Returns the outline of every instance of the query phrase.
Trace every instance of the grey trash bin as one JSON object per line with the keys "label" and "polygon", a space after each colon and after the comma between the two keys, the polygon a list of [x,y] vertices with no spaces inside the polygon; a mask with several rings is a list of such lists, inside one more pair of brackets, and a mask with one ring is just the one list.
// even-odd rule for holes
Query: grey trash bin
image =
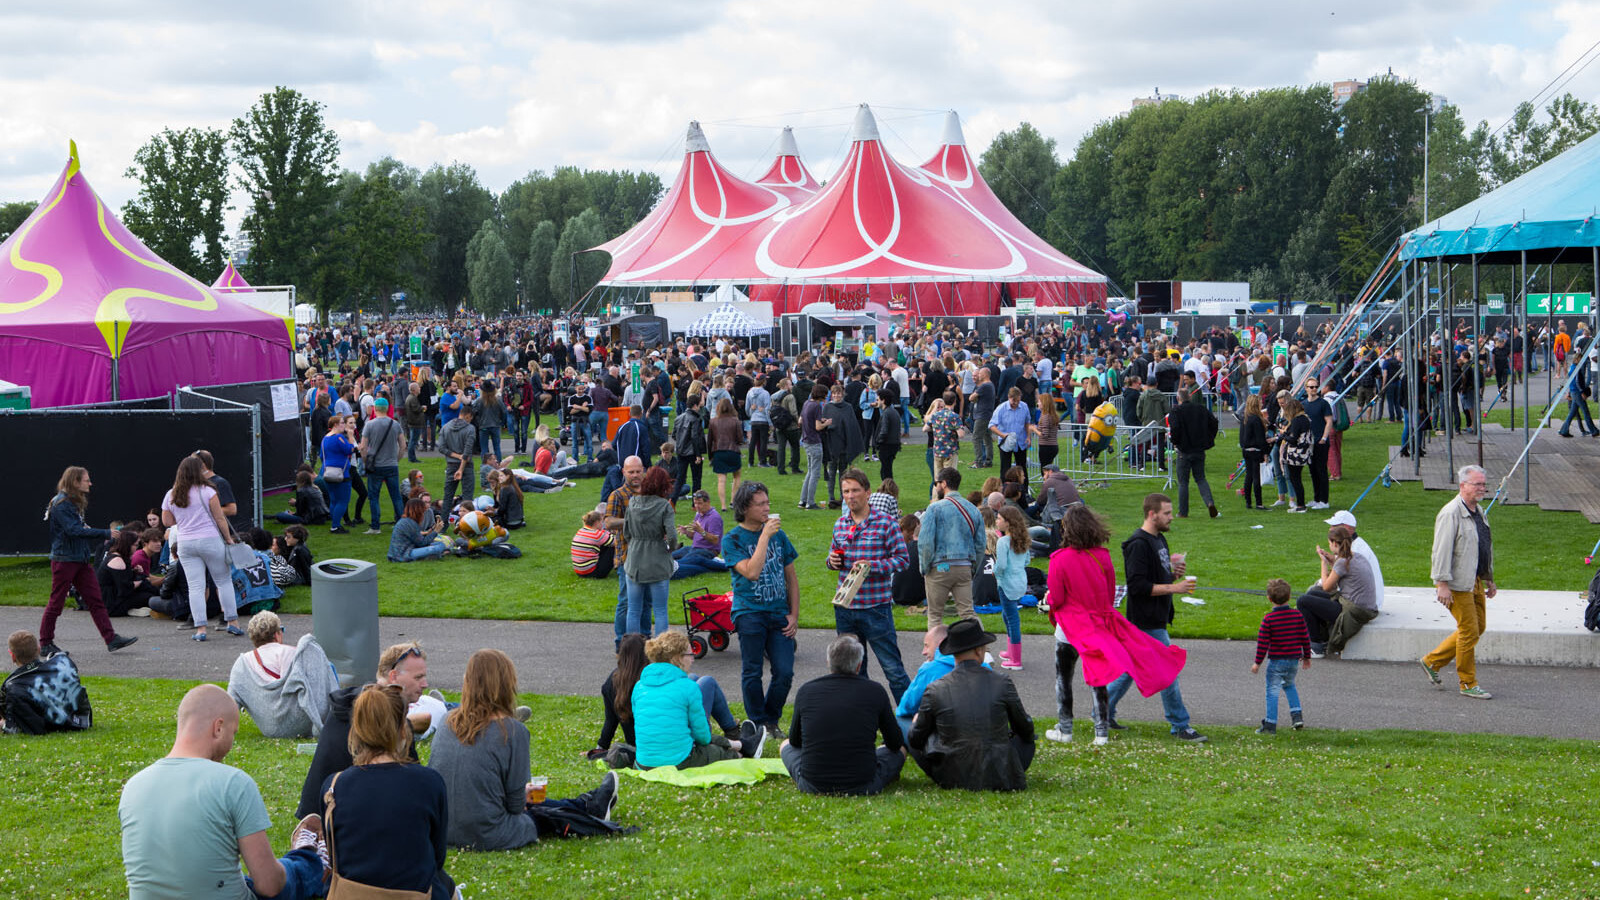
{"label": "grey trash bin", "polygon": [[313,564],[311,571],[313,634],[338,672],[341,686],[365,684],[375,678],[379,655],[377,568],[374,563],[352,559],[331,559]]}

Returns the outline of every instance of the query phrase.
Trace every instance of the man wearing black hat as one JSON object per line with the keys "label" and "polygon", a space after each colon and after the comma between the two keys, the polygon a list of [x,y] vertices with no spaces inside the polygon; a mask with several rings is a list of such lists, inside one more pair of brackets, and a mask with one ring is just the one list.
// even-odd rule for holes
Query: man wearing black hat
{"label": "man wearing black hat", "polygon": [[921,702],[907,740],[912,757],[931,779],[944,788],[1008,791],[1026,788],[1026,772],[1035,753],[1035,730],[1010,677],[983,667],[984,648],[995,640],[977,620],[961,619],[951,626],[939,649],[956,660],[954,671],[930,685]]}

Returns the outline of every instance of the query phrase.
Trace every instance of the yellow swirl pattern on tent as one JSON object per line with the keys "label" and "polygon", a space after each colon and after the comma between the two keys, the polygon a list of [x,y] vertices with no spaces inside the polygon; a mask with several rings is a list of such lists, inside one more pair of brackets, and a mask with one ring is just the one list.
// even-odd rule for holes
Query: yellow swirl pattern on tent
{"label": "yellow swirl pattern on tent", "polygon": [[[119,358],[123,339],[127,332],[117,324],[132,322],[127,305],[129,300],[141,298],[170,303],[203,312],[217,311],[217,299],[205,288],[198,288],[201,297],[197,300],[189,300],[147,289],[146,288],[118,288],[105,295],[96,311],[95,324],[102,334],[113,358]],[[112,246],[127,257],[144,266],[175,277],[183,284],[186,276],[167,263],[148,259],[132,252],[117,241],[108,228],[104,205],[96,195],[96,216],[101,233]]]}
{"label": "yellow swirl pattern on tent", "polygon": [[20,253],[27,236],[61,201],[66,195],[71,178],[80,170],[80,164],[75,141],[69,141],[70,161],[66,175],[61,181],[61,189],[39,214],[23,225],[11,243],[10,260],[14,268],[42,276],[46,281],[45,289],[29,300],[10,302],[0,301],[0,313],[21,313],[45,303],[59,292],[63,284],[63,277],[59,269],[44,263],[27,260]]}

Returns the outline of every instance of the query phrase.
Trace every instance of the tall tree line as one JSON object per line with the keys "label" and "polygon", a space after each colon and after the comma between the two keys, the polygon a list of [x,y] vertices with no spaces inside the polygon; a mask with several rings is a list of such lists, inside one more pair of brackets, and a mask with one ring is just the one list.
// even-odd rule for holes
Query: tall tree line
{"label": "tall tree line", "polygon": [[[226,263],[225,216],[235,195],[243,200],[242,231],[251,248],[240,272],[255,285],[295,285],[300,299],[326,310],[356,310],[389,315],[392,297],[404,292],[410,310],[450,311],[466,307],[489,314],[519,310],[556,310],[591,288],[605,273],[608,257],[586,251],[632,226],[653,208],[664,188],[655,174],[621,171],[589,171],[568,167],[531,172],[497,196],[467,163],[434,164],[423,172],[388,156],[357,172],[340,167],[340,139],[325,120],[325,106],[286,86],[267,92],[227,129],[163,129],[138,150],[126,174],[138,182],[138,194],[121,209],[122,219],[140,239],[175,266],[209,283]],[[0,242],[11,235],[35,209],[33,202],[0,203]]]}
{"label": "tall tree line", "polygon": [[1108,275],[1128,292],[1136,280],[1246,280],[1257,297],[1291,296],[1318,303],[1356,294],[1397,237],[1423,223],[1425,152],[1428,216],[1434,219],[1558,155],[1600,129],[1600,108],[1567,94],[1552,100],[1542,111],[1524,102],[1504,127],[1494,131],[1485,121],[1469,131],[1457,108],[1448,104],[1424,117],[1431,96],[1413,82],[1382,76],[1338,109],[1326,84],[1249,92],[1218,92],[1141,107],[1100,123],[1083,137],[1066,163],[1057,162],[1054,143],[1027,123],[998,136],[980,158],[980,172],[1013,213],[1059,249]]}

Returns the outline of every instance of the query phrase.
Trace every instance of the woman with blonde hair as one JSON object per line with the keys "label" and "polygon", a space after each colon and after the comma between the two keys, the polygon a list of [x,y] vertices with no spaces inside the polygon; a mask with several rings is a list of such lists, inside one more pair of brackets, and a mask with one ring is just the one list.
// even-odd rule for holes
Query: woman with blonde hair
{"label": "woman with blonde hair", "polygon": [[[748,719],[732,728],[733,720],[720,686],[708,676],[697,678],[689,673],[694,657],[688,639],[682,632],[669,630],[648,641],[644,648],[648,661],[632,691],[631,703],[637,746],[637,763],[644,768],[671,766],[684,770],[727,759],[759,757],[767,733]],[[707,714],[716,714],[725,732],[721,735],[711,734]]]}
{"label": "woman with blonde hair", "polygon": [[459,707],[449,713],[435,735],[428,766],[444,778],[448,800],[447,844],[479,850],[514,849],[547,837],[583,836],[621,831],[610,819],[618,788],[615,773],[608,773],[597,788],[575,798],[530,802],[530,738],[527,726],[515,717],[517,682],[515,667],[507,655],[496,649],[479,649],[468,658]]}
{"label": "woman with blonde hair", "polygon": [[445,872],[448,802],[445,782],[438,772],[411,762],[412,735],[400,686],[368,684],[357,696],[350,711],[348,746],[355,765],[331,776],[322,786],[320,811],[332,871],[330,891],[340,884],[400,892],[413,892],[444,900],[457,896],[454,880]]}
{"label": "woman with blonde hair", "polygon": [[[84,520],[91,483],[90,475],[84,467],[68,466],[58,480],[58,492],[47,507],[45,517],[51,532],[51,586],[49,600],[39,628],[39,641],[46,654],[60,652],[53,642],[57,621],[63,609],[69,586],[75,586],[108,649],[114,651],[135,642],[138,638],[117,636],[110,621],[92,561],[96,550],[104,540],[117,538],[119,531],[88,527]],[[201,589],[203,597],[204,583],[201,579]]]}

